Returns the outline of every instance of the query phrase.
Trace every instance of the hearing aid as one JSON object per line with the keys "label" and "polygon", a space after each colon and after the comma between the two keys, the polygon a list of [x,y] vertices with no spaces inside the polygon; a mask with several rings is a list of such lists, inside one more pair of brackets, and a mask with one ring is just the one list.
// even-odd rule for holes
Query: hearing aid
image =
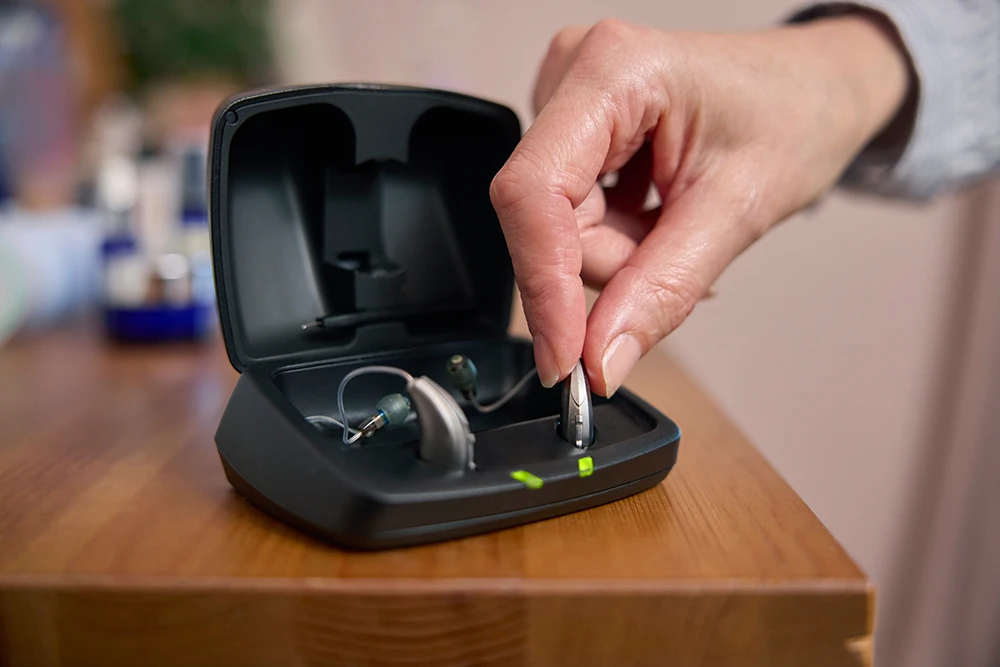
{"label": "hearing aid", "polygon": [[455,471],[475,469],[474,456],[475,437],[472,432],[467,418],[464,412],[455,400],[445,389],[426,376],[414,378],[406,386],[420,424],[420,435],[419,456],[424,460]]}
{"label": "hearing aid", "polygon": [[570,375],[563,382],[561,415],[558,424],[558,434],[567,442],[580,449],[585,449],[591,446],[594,440],[594,427],[592,401],[588,382],[582,363],[578,361]]}
{"label": "hearing aid", "polygon": [[[377,430],[405,423],[409,418],[412,407],[420,426],[419,457],[429,462],[456,471],[475,469],[474,450],[475,439],[465,414],[454,398],[442,387],[426,376],[415,377],[400,368],[376,365],[359,368],[347,374],[341,381],[337,397],[339,411],[344,431],[343,442],[350,445],[363,438],[370,438]],[[374,413],[356,430],[348,427],[344,402],[344,391],[349,381],[358,376],[370,373],[388,374],[403,378],[406,382],[406,392],[409,398],[397,393],[382,397],[378,402]]]}
{"label": "hearing aid", "polygon": [[378,430],[399,425],[405,422],[413,409],[420,427],[419,455],[422,460],[453,470],[474,470],[474,438],[467,417],[453,397],[438,384],[425,376],[408,379],[406,388],[409,398],[397,393],[385,396],[377,402],[375,413],[360,426],[347,442],[351,444],[362,438],[368,438]]}

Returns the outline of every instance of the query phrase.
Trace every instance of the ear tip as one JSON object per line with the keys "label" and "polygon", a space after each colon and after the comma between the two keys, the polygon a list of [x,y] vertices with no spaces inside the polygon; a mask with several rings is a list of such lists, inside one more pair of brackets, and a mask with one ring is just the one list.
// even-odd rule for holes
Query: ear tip
{"label": "ear tip", "polygon": [[475,386],[477,379],[478,371],[473,361],[464,355],[456,354],[450,357],[446,365],[446,369],[450,377],[455,388],[463,392],[474,391]]}
{"label": "ear tip", "polygon": [[402,424],[407,418],[411,411],[411,404],[408,398],[398,393],[394,393],[385,396],[378,401],[375,407],[384,414],[389,425],[395,425]]}

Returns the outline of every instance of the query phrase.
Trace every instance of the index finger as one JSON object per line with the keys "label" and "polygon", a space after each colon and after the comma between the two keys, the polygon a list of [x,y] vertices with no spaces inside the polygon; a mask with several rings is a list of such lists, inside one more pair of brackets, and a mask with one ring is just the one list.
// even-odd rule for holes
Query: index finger
{"label": "index finger", "polygon": [[[541,382],[549,387],[569,374],[580,357],[586,334],[586,304],[581,277],[582,249],[574,210],[584,201],[603,171],[621,167],[642,144],[648,131],[656,124],[657,114],[646,113],[645,105],[619,71],[606,71],[599,65],[601,58],[578,59],[491,184],[491,195],[509,248],[518,285],[521,291],[527,322],[534,339],[535,358]],[[598,26],[590,32],[581,47],[581,53],[591,46],[598,49],[608,30]]]}
{"label": "index finger", "polygon": [[595,134],[587,112],[551,103],[544,109],[492,183],[491,194],[509,249],[529,328],[533,336],[536,364],[542,384],[550,387],[569,373],[581,355],[585,338],[586,306],[582,280],[582,250],[575,212],[595,183],[607,149]]}

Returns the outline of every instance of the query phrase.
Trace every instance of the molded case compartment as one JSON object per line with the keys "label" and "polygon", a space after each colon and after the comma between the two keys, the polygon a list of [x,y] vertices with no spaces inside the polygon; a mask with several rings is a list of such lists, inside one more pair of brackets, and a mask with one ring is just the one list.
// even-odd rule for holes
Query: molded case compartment
{"label": "molded case compartment", "polygon": [[[543,388],[536,378],[498,411],[481,415],[450,386],[444,363],[452,353],[465,354],[480,366],[479,396],[482,403],[491,403],[509,390],[533,367],[529,347],[521,341],[508,341],[450,346],[447,350],[435,349],[377,360],[403,368],[415,376],[426,375],[448,390],[463,408],[477,437],[475,449],[476,473],[499,471],[504,475],[524,467],[556,461],[576,473],[576,459],[600,450],[602,446],[641,436],[654,429],[655,419],[631,407],[628,402],[617,402],[595,397],[594,406],[601,425],[593,447],[583,452],[560,438],[556,432],[561,391]],[[341,430],[316,427],[324,436],[324,454],[341,458],[356,474],[371,477],[381,483],[420,486],[424,480],[443,480],[454,476],[451,472],[417,459],[416,450],[420,429],[415,422],[381,431],[361,444],[343,445]],[[303,416],[324,415],[340,420],[334,395],[345,373],[376,361],[372,359],[363,362],[336,362],[278,371],[273,375],[276,386]],[[373,405],[384,395],[403,390],[404,381],[397,377],[373,374],[354,378],[345,389],[345,406],[350,424],[358,424],[371,415]],[[385,464],[390,459],[404,463],[402,469]]]}

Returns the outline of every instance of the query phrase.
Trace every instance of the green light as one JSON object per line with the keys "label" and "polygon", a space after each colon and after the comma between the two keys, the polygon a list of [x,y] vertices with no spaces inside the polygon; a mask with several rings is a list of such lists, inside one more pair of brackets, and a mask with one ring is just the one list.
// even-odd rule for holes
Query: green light
{"label": "green light", "polygon": [[524,484],[529,489],[540,489],[543,485],[543,480],[529,472],[522,470],[518,470],[510,473],[510,476],[514,479]]}

